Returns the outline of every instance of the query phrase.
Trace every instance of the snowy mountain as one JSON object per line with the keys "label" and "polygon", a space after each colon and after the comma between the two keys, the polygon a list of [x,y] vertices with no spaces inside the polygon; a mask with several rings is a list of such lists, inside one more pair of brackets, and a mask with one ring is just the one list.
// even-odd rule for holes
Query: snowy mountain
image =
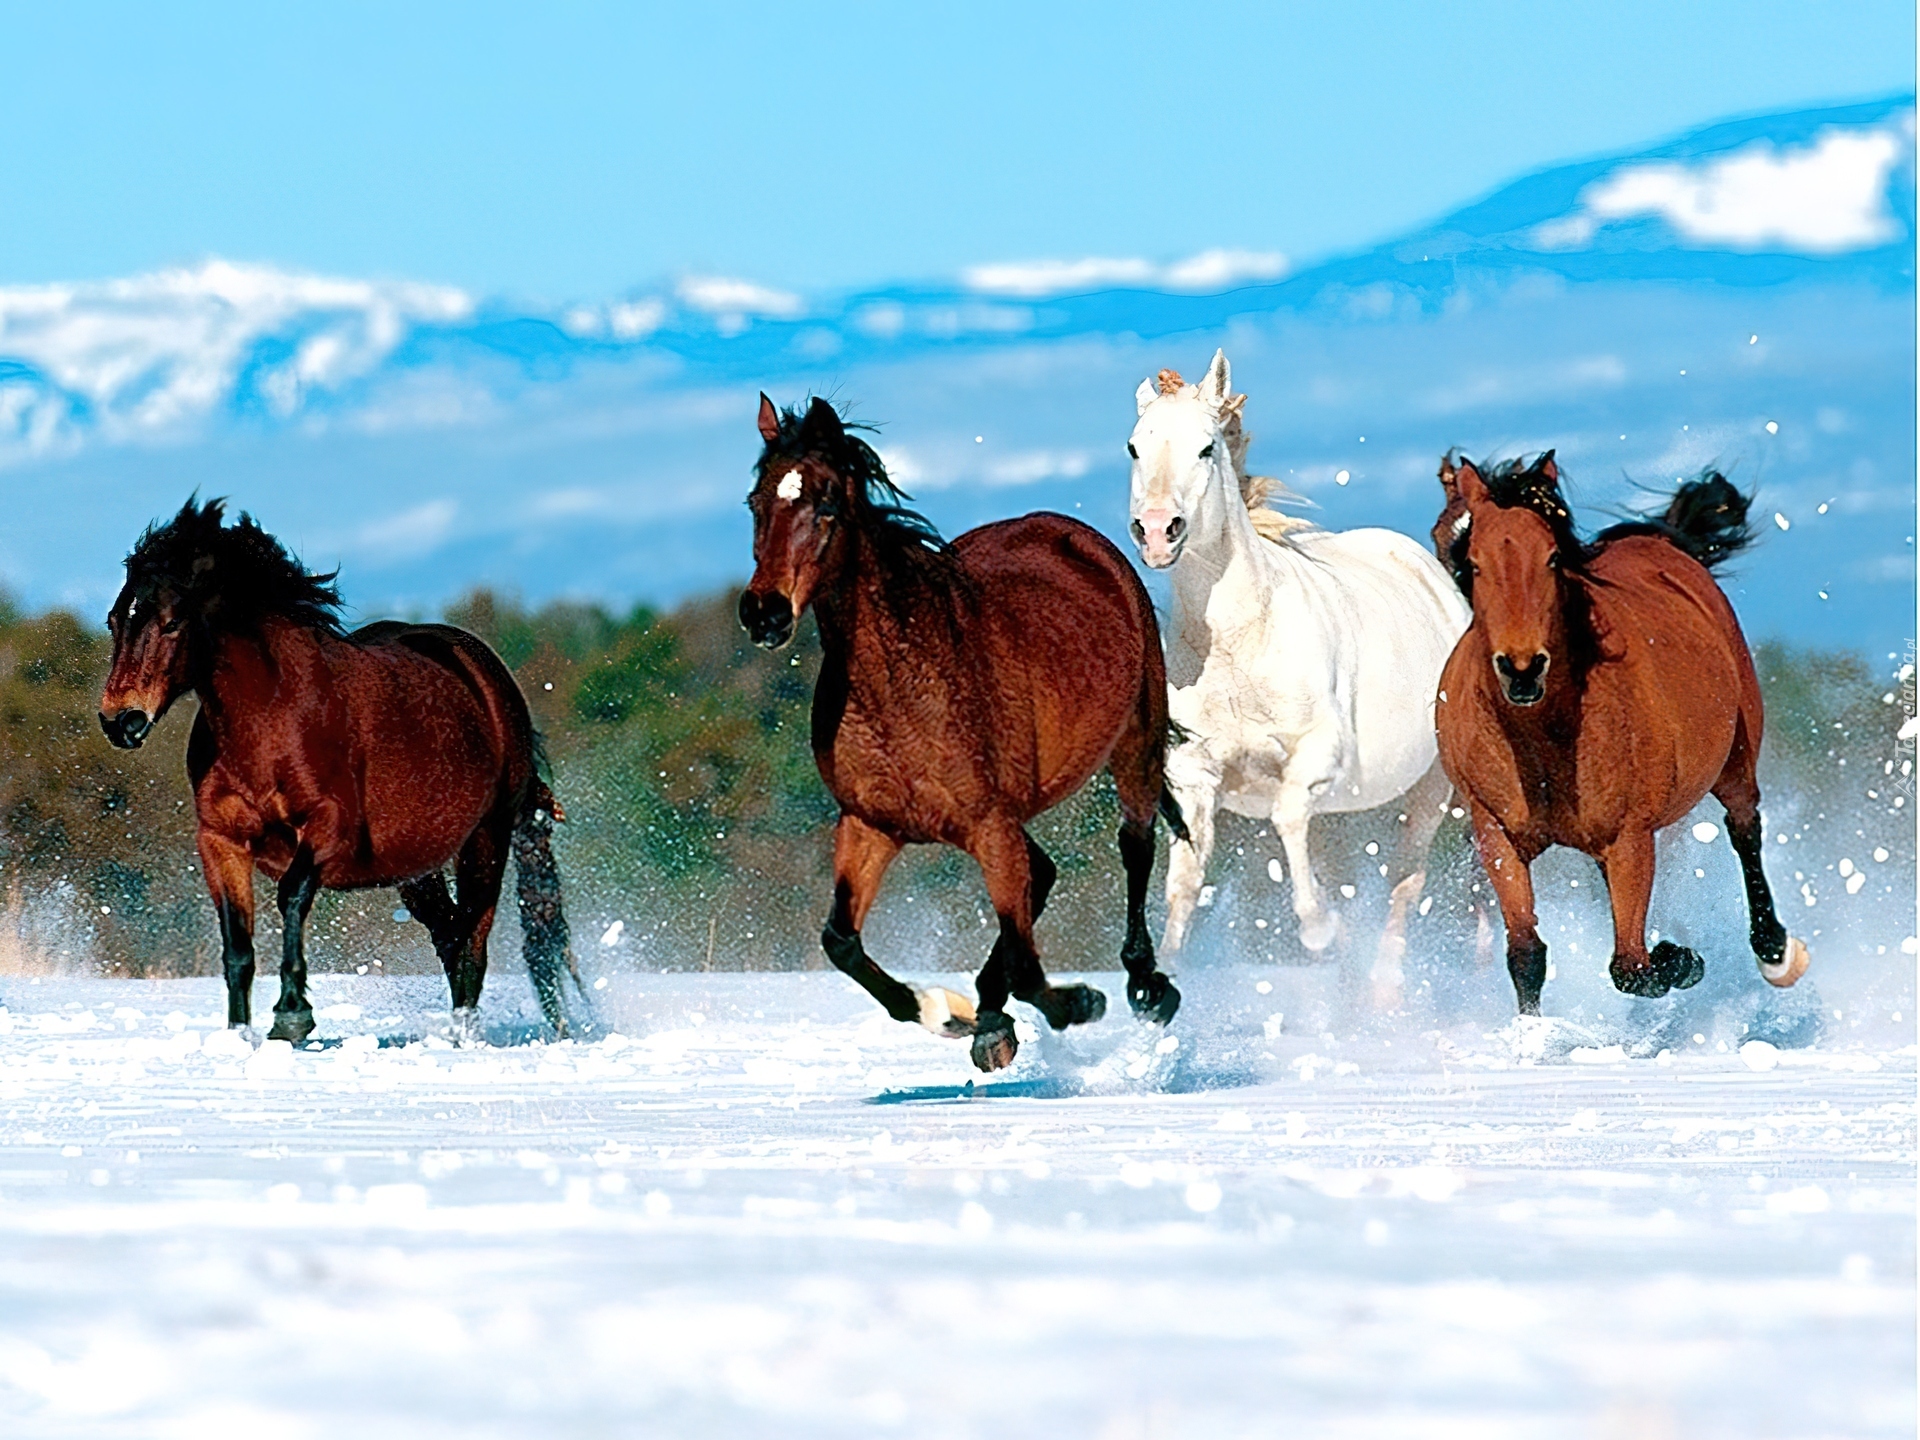
{"label": "snowy mountain", "polygon": [[1423,534],[1434,510],[1436,458],[1451,444],[1482,456],[1555,446],[1592,522],[1711,462],[1758,490],[1768,538],[1730,583],[1752,634],[1897,652],[1911,631],[1914,570],[1914,110],[1911,96],[1871,104],[1731,121],[1648,150],[1538,172],[1390,244],[1291,271],[1279,255],[1212,252],[1167,264],[1126,257],[983,264],[954,281],[805,296],[708,276],[607,302],[538,308],[422,284],[313,277],[225,262],[106,283],[0,289],[0,489],[13,503],[0,535],[0,577],[25,600],[103,607],[137,528],[193,491],[231,495],[321,565],[343,564],[347,595],[366,612],[433,609],[475,582],[524,593],[663,602],[740,577],[747,565],[746,485],[755,394],[831,393],[875,423],[894,471],[947,530],[1031,508],[1075,510],[1118,536],[1125,519],[1124,445],[1134,384],[1163,365],[1194,372],[1224,343],[1248,403],[1255,462],[1313,498],[1325,524],[1383,523]]}

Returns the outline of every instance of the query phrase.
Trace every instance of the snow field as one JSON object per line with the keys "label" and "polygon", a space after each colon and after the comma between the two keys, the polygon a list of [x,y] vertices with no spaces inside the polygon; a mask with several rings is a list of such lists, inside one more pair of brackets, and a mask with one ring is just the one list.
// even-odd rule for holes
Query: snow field
{"label": "snow field", "polygon": [[[1739,1038],[1740,1021],[1659,1058],[1631,1059],[1645,1035],[1560,1021],[1298,1032],[1331,981],[1317,970],[1225,968],[1185,977],[1190,1007],[1164,1036],[1119,1019],[1066,1038],[1030,1035],[1012,1072],[982,1081],[959,1046],[889,1022],[837,974],[623,976],[600,992],[605,1039],[456,1050],[437,1039],[445,990],[434,980],[316,976],[321,1048],[250,1047],[223,1030],[217,982],[0,981],[0,1423],[15,1436],[607,1435],[909,1436],[1910,1435],[1914,1424],[1914,1052],[1909,1029],[1833,1030],[1809,1049]],[[515,976],[489,990],[493,1040],[517,1039]]]}

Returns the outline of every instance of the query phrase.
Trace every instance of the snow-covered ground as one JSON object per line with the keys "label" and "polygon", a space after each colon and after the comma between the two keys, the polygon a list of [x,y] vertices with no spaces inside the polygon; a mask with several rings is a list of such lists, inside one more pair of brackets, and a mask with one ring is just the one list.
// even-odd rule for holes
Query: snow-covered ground
{"label": "snow-covered ground", "polygon": [[1915,1426],[1913,961],[1896,950],[1787,1005],[1743,976],[1702,999],[1618,1002],[1592,976],[1547,997],[1583,1019],[1511,1023],[1500,977],[1482,978],[1473,1014],[1346,1020],[1329,970],[1224,966],[1183,976],[1190,1003],[1164,1037],[1117,1018],[1067,1040],[1031,1036],[1013,1072],[976,1084],[963,1047],[889,1022],[837,975],[617,975],[597,995],[605,1034],[593,1043],[525,1043],[525,979],[497,973],[487,1003],[497,1045],[457,1051],[437,1038],[446,992],[431,979],[318,975],[319,1045],[249,1047],[222,1029],[215,981],[0,980],[0,1430],[12,1437],[965,1436],[1022,1437],[1911,1437]]}

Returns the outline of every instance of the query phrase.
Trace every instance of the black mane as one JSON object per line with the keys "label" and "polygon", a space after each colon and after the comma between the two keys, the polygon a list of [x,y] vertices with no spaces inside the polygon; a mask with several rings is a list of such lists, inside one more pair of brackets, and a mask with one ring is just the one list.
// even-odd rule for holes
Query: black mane
{"label": "black mane", "polygon": [[[1529,461],[1521,457],[1475,466],[1496,506],[1528,509],[1545,521],[1552,532],[1563,570],[1584,574],[1591,561],[1612,542],[1636,535],[1663,539],[1711,570],[1751,545],[1754,536],[1746,518],[1752,500],[1712,467],[1678,486],[1663,508],[1641,514],[1602,530],[1590,540],[1580,538],[1560,485],[1551,450]],[[1471,572],[1466,558],[1471,532],[1462,528],[1450,542],[1447,560],[1460,588],[1471,598]]]}
{"label": "black mane", "polygon": [[904,503],[912,498],[891,480],[879,455],[856,431],[873,432],[873,427],[840,420],[838,425],[809,423],[813,408],[829,403],[815,398],[806,406],[778,410],[778,436],[766,442],[755,469],[756,480],[764,480],[769,471],[812,457],[849,481],[852,513],[847,519],[873,544],[884,566],[922,571],[957,572],[948,544],[931,521]]}
{"label": "black mane", "polygon": [[339,615],[342,602],[334,581],[338,572],[312,574],[245,512],[231,527],[223,523],[225,500],[215,499],[199,504],[191,498],[174,518],[146,529],[127,558],[127,595],[148,598],[166,589],[179,598],[189,616],[225,631],[247,631],[267,617],[278,617],[337,636],[343,633]]}
{"label": "black mane", "polygon": [[[1580,539],[1572,520],[1571,510],[1561,490],[1553,451],[1549,450],[1529,461],[1521,457],[1475,464],[1449,452],[1448,460],[1473,466],[1485,485],[1493,502],[1501,508],[1524,508],[1539,516],[1550,527],[1563,570],[1582,571],[1597,550]],[[1470,600],[1472,593],[1472,572],[1467,556],[1471,534],[1463,525],[1451,539],[1446,560],[1458,586]]]}

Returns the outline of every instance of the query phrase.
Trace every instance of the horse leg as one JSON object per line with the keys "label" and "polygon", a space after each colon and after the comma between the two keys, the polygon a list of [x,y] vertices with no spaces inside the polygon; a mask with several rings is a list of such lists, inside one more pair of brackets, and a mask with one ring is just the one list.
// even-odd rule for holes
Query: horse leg
{"label": "horse leg", "polygon": [[283,956],[280,972],[281,992],[274,1009],[274,1019],[268,1038],[300,1043],[314,1031],[314,1017],[306,995],[307,968],[304,950],[304,927],[319,887],[319,869],[311,849],[303,843],[297,849],[292,862],[279,883],[277,899],[283,923]]}
{"label": "horse leg", "polygon": [[1283,847],[1293,888],[1293,905],[1299,924],[1299,936],[1304,948],[1317,955],[1333,943],[1339,931],[1338,916],[1326,907],[1311,864],[1309,838],[1311,803],[1306,787],[1288,784],[1283,786],[1273,812],[1272,822]]}
{"label": "horse leg", "polygon": [[1645,944],[1646,921],[1655,868],[1654,836],[1650,830],[1637,830],[1621,834],[1599,857],[1609,892],[1615,935],[1610,975],[1618,991],[1650,999],[1664,996],[1672,989],[1691,988],[1704,976],[1704,963],[1697,953],[1664,939],[1649,952]]}
{"label": "horse leg", "polygon": [[1127,931],[1120,956],[1129,978],[1128,999],[1137,1017],[1159,1024],[1169,1023],[1178,1009],[1182,997],[1167,975],[1157,969],[1145,913],[1145,901],[1154,859],[1153,824],[1151,817],[1142,823],[1129,816],[1120,827],[1118,842],[1127,881]]}
{"label": "horse leg", "polygon": [[1215,817],[1218,776],[1203,767],[1183,762],[1178,751],[1168,756],[1167,782],[1184,816],[1189,834],[1188,840],[1171,839],[1166,882],[1167,915],[1161,943],[1162,950],[1173,953],[1182,947],[1201,894],[1215,836]]}
{"label": "horse leg", "polygon": [[[1057,878],[1057,866],[1030,836],[1025,836],[1031,882],[1031,912],[1035,923],[1040,918]],[[1001,985],[1011,991],[1013,979],[1010,969],[1013,952],[1012,947],[996,940],[982,974],[991,969],[1004,978],[984,983]]]}
{"label": "horse leg", "polygon": [[456,906],[451,957],[443,952],[442,959],[448,974],[451,997],[451,1027],[455,1041],[465,1044],[479,1039],[478,1010],[488,961],[487,946],[502,885],[508,853],[510,820],[488,819],[469,838],[455,859]]}
{"label": "horse leg", "polygon": [[962,996],[941,987],[918,992],[886,973],[866,954],[859,935],[886,872],[902,848],[896,840],[855,817],[843,814],[836,829],[834,861],[835,883],[833,908],[820,936],[823,949],[832,964],[867,990],[896,1021],[919,1024],[936,1034],[953,1038],[973,1032],[974,1008]]}
{"label": "horse leg", "polygon": [[228,994],[228,1025],[233,1028],[251,1026],[251,988],[255,977],[253,861],[248,849],[203,828],[197,836],[197,847],[204,876],[215,908],[222,938],[223,968]]}
{"label": "horse leg", "polygon": [[1418,902],[1427,877],[1427,862],[1431,846],[1452,796],[1452,788],[1438,759],[1403,797],[1407,816],[1400,830],[1395,851],[1394,875],[1388,919],[1378,946],[1370,978],[1374,1005],[1378,1009],[1396,1009],[1403,999],[1403,968],[1410,912]]}
{"label": "horse leg", "polygon": [[1792,986],[1808,968],[1809,958],[1805,943],[1789,936],[1777,916],[1763,866],[1764,832],[1753,754],[1743,716],[1732,753],[1711,793],[1725,806],[1728,836],[1740,860],[1750,919],[1750,944],[1763,978],[1776,987]]}
{"label": "horse leg", "polygon": [[1547,946],[1539,939],[1529,856],[1524,857],[1498,821],[1478,804],[1472,805],[1472,819],[1475,844],[1498,901],[1507,930],[1507,962],[1516,997],[1519,1014],[1538,1015],[1547,966]]}
{"label": "horse leg", "polygon": [[435,871],[400,883],[396,888],[400,899],[414,919],[427,928],[435,952],[450,977],[458,965],[458,952],[462,937],[457,926],[457,913],[444,876],[441,872]]}
{"label": "horse leg", "polygon": [[987,823],[976,832],[970,850],[981,868],[1001,927],[992,952],[976,979],[979,1003],[972,1046],[972,1060],[985,1073],[1003,1068],[1014,1060],[1018,1048],[1012,1021],[1005,1009],[1010,993],[1035,1007],[1055,1030],[1099,1019],[1105,1009],[1105,996],[1085,984],[1055,987],[1046,981],[1032,938],[1034,884],[1030,860],[1033,843],[1017,823]]}

